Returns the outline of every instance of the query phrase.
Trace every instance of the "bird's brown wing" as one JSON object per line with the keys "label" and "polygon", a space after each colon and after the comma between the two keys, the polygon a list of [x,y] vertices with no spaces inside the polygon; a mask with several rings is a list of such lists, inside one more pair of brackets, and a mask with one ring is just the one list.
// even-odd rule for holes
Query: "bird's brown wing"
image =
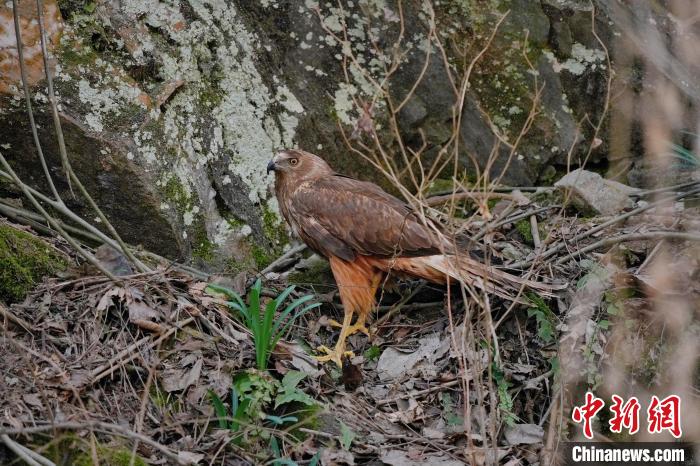
{"label": "bird's brown wing", "polygon": [[445,238],[425,226],[405,203],[390,195],[374,184],[340,176],[331,176],[300,184],[289,198],[289,210],[299,229],[298,233],[312,248],[328,257],[333,255],[348,261],[353,260],[356,254],[379,257],[416,256],[442,253],[441,248],[448,247]]}

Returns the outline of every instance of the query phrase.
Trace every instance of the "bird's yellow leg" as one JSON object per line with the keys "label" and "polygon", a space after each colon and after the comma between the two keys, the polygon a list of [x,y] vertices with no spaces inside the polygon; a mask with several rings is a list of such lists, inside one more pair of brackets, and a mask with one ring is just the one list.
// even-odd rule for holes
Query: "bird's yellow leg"
{"label": "bird's yellow leg", "polygon": [[351,325],[353,314],[352,312],[345,312],[345,314],[339,337],[335,347],[333,350],[325,346],[321,346],[317,348],[320,352],[327,353],[323,356],[317,356],[316,359],[321,362],[333,361],[340,367],[342,367],[342,358],[345,356],[352,357],[355,355],[350,351],[345,351],[345,339],[350,335]]}
{"label": "bird's yellow leg", "polygon": [[[366,326],[366,314],[360,313],[358,317],[356,322],[348,327],[348,336],[352,335],[358,332],[358,331],[363,333],[369,337],[370,336],[368,328]],[[329,319],[328,324],[334,327],[341,328],[344,326],[340,323],[333,319]]]}

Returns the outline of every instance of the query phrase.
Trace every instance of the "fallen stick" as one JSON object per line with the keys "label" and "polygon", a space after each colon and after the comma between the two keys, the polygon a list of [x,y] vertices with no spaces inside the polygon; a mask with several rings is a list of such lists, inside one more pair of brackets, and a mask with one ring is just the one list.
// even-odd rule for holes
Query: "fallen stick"
{"label": "fallen stick", "polygon": [[694,194],[700,193],[700,188],[696,188],[686,192],[669,196],[659,200],[637,208],[613,218],[595,227],[575,236],[570,240],[559,245],[551,248],[531,259],[518,262],[511,264],[507,264],[506,267],[513,269],[530,267],[535,261],[544,260],[556,254],[569,243],[574,243],[605,229],[610,226],[620,222],[640,213],[649,210],[669,201],[676,201]]}
{"label": "fallen stick", "polygon": [[431,207],[443,204],[453,200],[462,200],[467,199],[471,200],[484,199],[491,199],[495,198],[504,199],[515,200],[515,198],[512,194],[500,192],[458,192],[450,194],[432,196],[426,199],[426,204]]}
{"label": "fallen stick", "polygon": [[490,231],[503,225],[517,221],[549,210],[561,208],[561,205],[554,205],[550,206],[547,206],[515,215],[511,217],[500,220],[495,223],[486,225],[473,237],[474,241],[478,240]]}
{"label": "fallen stick", "polygon": [[420,396],[427,394],[457,385],[461,383],[463,379],[455,379],[436,386],[425,389],[419,391],[408,393],[401,395],[388,399],[381,400],[377,402],[377,406],[381,406],[393,403],[399,400],[404,399]]}
{"label": "fallen stick", "polygon": [[0,435],[0,440],[12,451],[23,461],[32,466],[38,466],[47,465],[47,463],[40,463],[33,458],[29,453],[29,452],[25,450],[23,446],[15,442],[6,435]]}
{"label": "fallen stick", "polygon": [[263,276],[268,273],[277,271],[277,269],[289,259],[295,255],[302,252],[306,249],[306,245],[300,245],[291,249],[275,260],[260,272],[260,275]]}
{"label": "fallen stick", "polygon": [[[152,338],[151,336],[142,338],[119,353],[107,363],[100,366],[92,371],[87,381],[83,385],[91,385],[97,382],[103,378],[113,373],[125,364],[131,361],[137,357],[139,353],[134,351],[143,343]],[[155,346],[171,336],[176,331],[193,321],[195,317],[189,317],[177,323],[158,338],[147,345],[147,349]],[[128,355],[128,357],[123,357]]]}
{"label": "fallen stick", "polygon": [[0,429],[0,439],[5,436],[33,434],[53,430],[63,429],[68,430],[93,430],[100,431],[105,433],[119,435],[123,437],[133,439],[149,445],[156,449],[172,460],[177,464],[186,464],[181,462],[177,454],[167,447],[144,435],[131,431],[131,430],[116,424],[112,424],[100,421],[83,421],[79,422],[68,422],[39,425],[24,428],[6,429]]}
{"label": "fallen stick", "polygon": [[634,241],[660,238],[665,239],[676,239],[690,241],[700,241],[700,235],[693,234],[689,233],[660,231],[660,232],[637,233],[625,234],[619,236],[603,239],[583,248],[571,252],[565,256],[559,259],[554,264],[561,265],[583,254],[597,249],[627,241]]}
{"label": "fallen stick", "polygon": [[6,319],[25,329],[29,333],[31,333],[31,324],[23,319],[16,316],[11,312],[0,302],[0,315]]}

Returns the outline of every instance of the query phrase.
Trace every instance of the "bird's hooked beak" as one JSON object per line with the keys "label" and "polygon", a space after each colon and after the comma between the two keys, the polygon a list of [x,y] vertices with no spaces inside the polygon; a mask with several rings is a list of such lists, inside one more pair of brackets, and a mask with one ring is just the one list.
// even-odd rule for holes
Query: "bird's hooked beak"
{"label": "bird's hooked beak", "polygon": [[275,171],[276,167],[274,160],[275,159],[273,159],[269,161],[267,165],[267,171],[268,175],[271,171]]}

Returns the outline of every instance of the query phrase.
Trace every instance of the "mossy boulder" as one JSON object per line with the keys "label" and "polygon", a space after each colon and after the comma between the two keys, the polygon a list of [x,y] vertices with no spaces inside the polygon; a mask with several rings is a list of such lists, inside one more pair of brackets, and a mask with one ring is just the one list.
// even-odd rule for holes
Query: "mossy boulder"
{"label": "mossy boulder", "polygon": [[68,262],[66,257],[45,241],[31,234],[8,225],[0,225],[0,301],[8,303],[20,301],[30,291],[41,278],[47,275],[52,275],[66,268]]}
{"label": "mossy boulder", "polygon": [[[542,181],[543,166],[560,165],[577,135],[576,123],[585,113],[596,122],[602,90],[595,85],[584,100],[569,100],[564,90],[580,88],[607,75],[599,44],[584,29],[588,12],[553,2],[452,0],[436,3],[435,18],[438,35],[428,38],[429,12],[424,2],[403,2],[403,24],[395,2],[350,2],[341,9],[330,3],[310,1],[274,2],[231,0],[192,2],[89,2],[58,0],[64,30],[54,50],[56,64],[54,81],[69,159],[88,190],[125,240],[172,259],[194,262],[200,268],[216,271],[232,268],[261,269],[282,252],[289,239],[270,188],[273,180],[264,167],[278,149],[295,146],[318,153],[339,172],[393,189],[390,182],[375,167],[348,147],[338,128],[361,139],[363,134],[358,125],[364,103],[377,102],[368,112],[381,127],[377,138],[401,171],[406,165],[389,122],[386,104],[362,71],[351,68],[346,80],[342,64],[347,52],[352,52],[378,83],[394,55],[406,57],[385,85],[396,106],[412,93],[398,114],[403,147],[414,150],[426,143],[421,162],[427,168],[458,140],[459,177],[472,181],[489,169],[490,179],[519,186]],[[0,93],[0,149],[20,176],[33,187],[49,193],[42,171],[37,169],[36,151],[20,96]],[[39,138],[60,194],[71,209],[93,222],[95,215],[86,202],[72,193],[61,167],[45,89],[41,82],[32,91]],[[510,13],[489,49],[473,67],[458,128],[453,110],[458,98],[449,75],[457,82],[488,40],[497,21],[508,9]],[[512,154],[510,147],[528,118],[534,88],[544,86],[531,129]],[[0,197],[20,198],[22,194],[0,182]],[[412,33],[394,50],[402,25]],[[606,38],[604,12],[595,28]],[[437,36],[444,46],[447,64],[434,44]],[[500,136],[501,142],[495,163],[488,161]],[[448,166],[438,176],[451,180],[455,170]],[[337,38],[345,27],[349,38],[344,45]]]}

